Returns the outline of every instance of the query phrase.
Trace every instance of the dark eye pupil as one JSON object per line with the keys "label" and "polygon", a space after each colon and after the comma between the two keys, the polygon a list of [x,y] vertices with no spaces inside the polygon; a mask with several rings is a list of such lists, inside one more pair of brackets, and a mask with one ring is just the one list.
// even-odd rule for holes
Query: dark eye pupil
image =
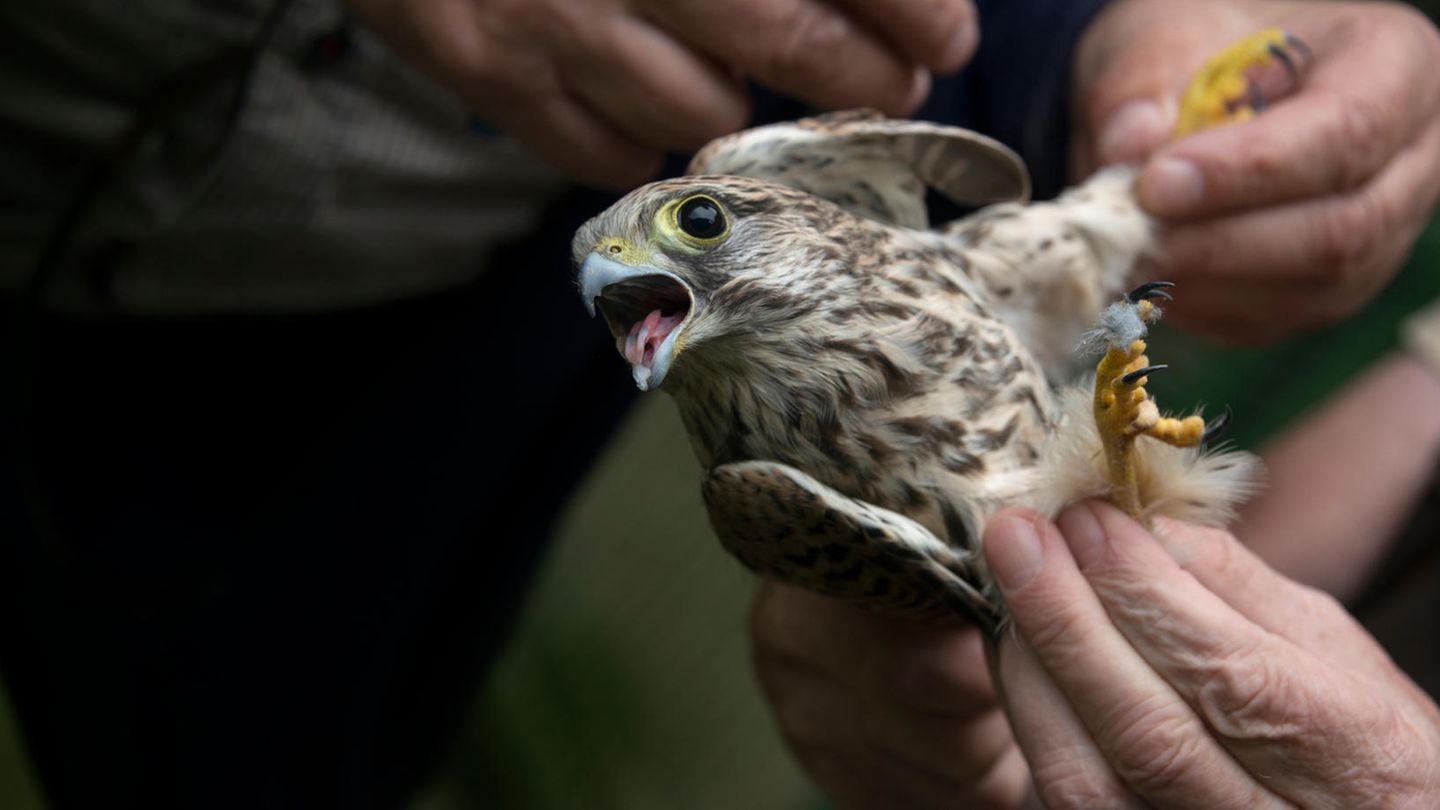
{"label": "dark eye pupil", "polygon": [[681,229],[687,234],[698,239],[709,239],[717,237],[725,231],[724,216],[717,205],[709,199],[695,198],[682,204],[678,218]]}

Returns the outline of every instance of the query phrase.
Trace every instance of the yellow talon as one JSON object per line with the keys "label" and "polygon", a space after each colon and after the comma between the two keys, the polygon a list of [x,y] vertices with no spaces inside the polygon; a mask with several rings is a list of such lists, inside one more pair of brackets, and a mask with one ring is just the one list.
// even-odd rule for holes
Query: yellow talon
{"label": "yellow talon", "polygon": [[1173,136],[1177,138],[1216,125],[1247,120],[1254,115],[1256,105],[1261,101],[1247,72],[1279,60],[1294,71],[1285,50],[1290,47],[1305,54],[1306,50],[1295,38],[1278,28],[1270,28],[1234,43],[1211,58],[1194,76],[1182,96]]}
{"label": "yellow talon", "polygon": [[[1112,501],[1129,514],[1138,515],[1140,511],[1139,495],[1133,458],[1133,444],[1136,437],[1158,418],[1158,412],[1142,413],[1155,410],[1143,388],[1144,377],[1135,380],[1133,386],[1121,382],[1126,375],[1145,366],[1135,364],[1144,362],[1145,341],[1136,339],[1125,351],[1111,346],[1097,366],[1094,390],[1094,415],[1107,461]],[[1142,408],[1150,403],[1151,409]]]}
{"label": "yellow talon", "polygon": [[[1219,431],[1229,414],[1210,428],[1199,415],[1181,419],[1160,417],[1158,407],[1145,390],[1149,373],[1164,366],[1149,366],[1145,341],[1137,338],[1122,348],[1119,342],[1110,343],[1096,369],[1093,403],[1094,416],[1107,462],[1111,501],[1128,513],[1138,517],[1142,512],[1133,445],[1142,434],[1180,448],[1197,447],[1207,440],[1207,431]],[[1305,45],[1279,28],[1269,28],[1235,43],[1210,59],[1193,78],[1182,97],[1173,135],[1178,137],[1216,125],[1250,119],[1263,99],[1248,72],[1278,61],[1295,77],[1295,64],[1286,49],[1308,56]],[[1159,314],[1149,297],[1169,298],[1162,288],[1174,286],[1164,282],[1151,282],[1131,292],[1126,299],[1133,308],[1139,335],[1145,334],[1143,324],[1152,322]]]}
{"label": "yellow talon", "polygon": [[1161,419],[1149,430],[1148,435],[1177,447],[1191,447],[1198,446],[1203,438],[1206,427],[1204,419],[1198,416],[1191,416],[1184,419],[1166,418]]}
{"label": "yellow talon", "polygon": [[[1149,372],[1164,366],[1149,366],[1145,340],[1136,340],[1123,350],[1110,346],[1097,366],[1093,402],[1094,415],[1107,461],[1111,500],[1130,515],[1138,517],[1142,512],[1134,455],[1134,443],[1139,436],[1148,436],[1177,447],[1196,447],[1204,440],[1207,427],[1202,417],[1192,416],[1184,419],[1162,418],[1154,401],[1145,390]],[[1148,301],[1139,301],[1138,308],[1148,316],[1154,308]]]}

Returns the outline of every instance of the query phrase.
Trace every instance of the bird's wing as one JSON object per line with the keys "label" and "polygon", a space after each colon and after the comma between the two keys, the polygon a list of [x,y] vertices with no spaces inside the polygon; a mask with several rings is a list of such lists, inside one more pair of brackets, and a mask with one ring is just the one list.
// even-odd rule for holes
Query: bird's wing
{"label": "bird's wing", "polygon": [[1029,199],[1030,181],[1022,160],[1002,143],[966,129],[915,121],[891,120],[872,110],[849,110],[796,121],[750,129],[712,141],[691,160],[687,174],[748,176],[797,188],[840,205],[855,214],[892,225],[920,229],[929,227],[924,197],[927,185],[963,207]]}
{"label": "bird's wing", "polygon": [[1010,327],[1055,380],[1069,379],[1075,370],[1074,350],[1081,332],[1092,327],[1097,313],[1124,291],[1139,260],[1155,249],[1158,225],[1141,207],[1134,193],[1136,167],[1118,166],[1105,169],[1053,200],[1024,205],[996,205],[946,226],[942,232],[964,251],[969,279],[988,291],[991,310]]}
{"label": "bird's wing", "polygon": [[843,495],[793,467],[769,461],[747,461],[717,466],[703,482],[703,492],[712,524],[724,547],[757,573],[884,613],[916,617],[967,620],[994,632],[1000,611],[996,600],[972,584],[981,581],[977,554],[950,547],[912,519]]}

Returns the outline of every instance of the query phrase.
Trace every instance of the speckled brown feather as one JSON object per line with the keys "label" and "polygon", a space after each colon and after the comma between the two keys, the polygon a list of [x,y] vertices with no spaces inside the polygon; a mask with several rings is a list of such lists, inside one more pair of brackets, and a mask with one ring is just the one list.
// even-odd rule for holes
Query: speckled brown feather
{"label": "speckled brown feather", "polygon": [[708,475],[701,486],[712,524],[725,547],[752,570],[886,614],[941,621],[962,617],[993,631],[999,607],[973,584],[984,580],[972,555],[938,542],[928,530],[899,514],[848,498],[792,468],[768,462],[753,461],[722,465]]}

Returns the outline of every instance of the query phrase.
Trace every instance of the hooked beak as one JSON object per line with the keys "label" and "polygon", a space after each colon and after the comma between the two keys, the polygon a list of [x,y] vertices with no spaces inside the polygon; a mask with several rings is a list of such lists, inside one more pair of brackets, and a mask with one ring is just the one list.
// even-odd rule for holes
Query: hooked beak
{"label": "hooked beak", "polygon": [[621,354],[631,365],[633,378],[641,391],[659,388],[679,350],[679,340],[694,308],[694,295],[689,286],[674,274],[649,265],[631,266],[613,260],[598,252],[591,252],[580,266],[579,281],[583,302],[592,317],[599,311],[605,318]]}

